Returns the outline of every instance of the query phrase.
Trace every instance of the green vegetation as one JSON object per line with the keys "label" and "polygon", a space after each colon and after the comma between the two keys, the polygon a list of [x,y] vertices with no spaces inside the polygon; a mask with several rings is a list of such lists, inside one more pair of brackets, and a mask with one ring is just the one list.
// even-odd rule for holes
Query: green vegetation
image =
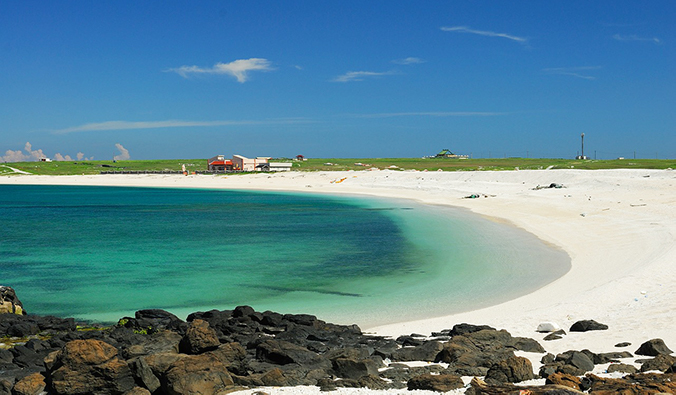
{"label": "green vegetation", "polygon": [[[459,171],[533,169],[615,169],[628,169],[632,168],[651,169],[676,168],[676,159],[666,159],[662,160],[652,159],[595,160],[550,159],[514,158],[484,159],[416,158],[374,158],[366,159],[334,158],[330,159],[309,159],[305,161],[293,161],[293,171],[321,171],[364,170],[370,167],[396,170]],[[99,174],[103,171],[180,171],[184,163],[188,172],[206,172],[206,159],[177,159],[175,160],[153,160],[105,161],[24,162],[0,164],[0,175],[15,174],[7,166],[33,174],[44,175],[62,175]],[[281,159],[277,161],[288,161]]]}
{"label": "green vegetation", "polygon": [[404,170],[453,171],[486,170],[513,170],[517,168],[522,170],[531,169],[567,169],[571,168],[580,169],[602,169],[635,168],[657,169],[676,168],[676,160],[637,159],[633,160],[589,160],[516,158],[484,159],[418,158],[384,158],[362,159],[344,159],[311,159],[301,162],[294,162],[293,170],[307,171],[356,170],[363,170],[369,167],[376,167],[380,169]]}
{"label": "green vegetation", "polygon": [[[181,171],[183,163],[186,167],[186,170],[190,172],[199,171],[205,171],[207,166],[206,159],[175,159],[170,160],[137,160],[119,161],[115,162],[111,161],[70,161],[36,162],[27,162],[7,163],[4,165],[33,174],[46,175],[67,175],[90,174],[99,174],[103,171]],[[0,175],[13,173],[9,168],[3,167],[0,163]]]}

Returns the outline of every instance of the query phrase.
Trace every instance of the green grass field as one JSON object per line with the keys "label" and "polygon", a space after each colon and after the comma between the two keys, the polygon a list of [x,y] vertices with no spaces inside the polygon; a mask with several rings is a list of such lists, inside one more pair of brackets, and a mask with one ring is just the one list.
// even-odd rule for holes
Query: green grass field
{"label": "green grass field", "polygon": [[[676,159],[666,159],[662,160],[650,159],[600,160],[544,159],[518,158],[490,159],[402,158],[373,158],[367,159],[332,158],[328,159],[310,159],[301,162],[293,161],[293,171],[322,171],[363,170],[373,167],[392,170],[465,171],[531,169],[600,169],[640,168],[645,169],[657,169],[676,168]],[[180,171],[184,163],[187,171],[205,172],[207,165],[206,159],[173,159],[164,160],[95,161],[26,162],[0,164],[0,175],[17,174],[6,166],[33,174],[44,175],[62,175],[99,174],[103,171]],[[279,161],[289,161],[284,158]]]}

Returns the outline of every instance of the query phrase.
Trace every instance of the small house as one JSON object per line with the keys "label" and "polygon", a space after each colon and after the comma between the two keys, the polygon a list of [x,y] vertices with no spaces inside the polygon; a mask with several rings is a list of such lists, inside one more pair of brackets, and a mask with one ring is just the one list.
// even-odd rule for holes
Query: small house
{"label": "small house", "polygon": [[212,172],[220,172],[231,171],[233,168],[233,162],[230,160],[226,160],[224,155],[218,155],[207,160],[207,171]]}
{"label": "small house", "polygon": [[271,158],[269,157],[265,157],[249,158],[239,155],[233,155],[232,161],[233,169],[243,171],[260,171],[260,165],[267,164]]}

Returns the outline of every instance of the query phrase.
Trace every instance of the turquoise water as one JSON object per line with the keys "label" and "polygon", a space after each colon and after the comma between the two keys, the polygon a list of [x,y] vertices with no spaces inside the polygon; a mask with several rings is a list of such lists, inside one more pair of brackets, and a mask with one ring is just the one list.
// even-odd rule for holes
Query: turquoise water
{"label": "turquoise water", "polygon": [[137,310],[147,308],[163,308],[181,316],[197,310],[228,309],[245,303],[259,310],[315,314],[325,320],[366,326],[451,313],[476,308],[524,294],[560,277],[570,268],[567,254],[549,247],[528,233],[456,209],[421,205],[405,201],[303,194],[210,190],[147,188],[56,186],[0,186],[0,218],[3,236],[0,242],[0,284],[14,286],[28,313],[69,316],[98,321],[114,321]]}

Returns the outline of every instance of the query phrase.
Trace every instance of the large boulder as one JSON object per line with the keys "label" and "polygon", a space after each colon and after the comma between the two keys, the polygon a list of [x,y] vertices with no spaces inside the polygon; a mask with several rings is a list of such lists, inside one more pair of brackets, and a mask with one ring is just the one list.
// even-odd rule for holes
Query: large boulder
{"label": "large boulder", "polygon": [[232,378],[228,372],[225,365],[212,355],[206,354],[192,355],[178,359],[170,365],[165,377],[166,381],[165,393],[172,395],[205,394],[216,394],[224,391],[228,388],[234,385]]}
{"label": "large boulder", "polygon": [[37,395],[42,394],[46,387],[45,378],[42,374],[38,373],[34,373],[19,380],[14,386],[13,391],[14,395]]}
{"label": "large boulder", "polygon": [[583,332],[595,330],[607,330],[608,326],[604,324],[599,323],[593,320],[582,320],[574,323],[571,327],[569,331],[572,332]]}
{"label": "large boulder", "polygon": [[136,386],[130,369],[126,362],[117,358],[117,348],[98,340],[91,339],[89,340],[75,340],[67,343],[63,349],[50,357],[45,362],[49,369],[48,373],[53,392],[57,394],[116,394],[123,393]]}
{"label": "large boulder", "polygon": [[489,382],[494,381],[500,383],[508,383],[506,382],[516,383],[534,378],[533,369],[531,362],[527,358],[515,356],[499,362],[495,364],[491,367],[486,375],[486,381]]}
{"label": "large boulder", "polygon": [[673,351],[668,348],[662,339],[656,338],[658,339],[652,339],[643,343],[636,351],[635,354],[647,356],[656,356],[662,354],[671,354]]}
{"label": "large boulder", "polygon": [[659,354],[654,358],[646,361],[641,365],[640,372],[657,371],[664,372],[671,368],[676,362],[676,358],[670,355],[664,354]]}
{"label": "large boulder", "polygon": [[4,314],[8,313],[12,314],[25,315],[26,313],[24,309],[22,304],[18,298],[14,289],[8,286],[0,286],[0,314]]}
{"label": "large boulder", "polygon": [[180,352],[188,354],[198,354],[218,348],[221,344],[214,329],[211,328],[208,322],[200,319],[196,319],[190,323],[185,335],[180,342],[179,347]]}
{"label": "large boulder", "polygon": [[426,361],[430,362],[434,361],[439,353],[443,348],[443,344],[437,341],[427,341],[421,345],[413,347],[405,347],[392,352],[391,357],[393,361]]}
{"label": "large boulder", "polygon": [[295,364],[302,366],[307,366],[317,368],[331,368],[332,364],[328,359],[303,347],[281,340],[271,340],[263,341],[256,349],[256,358],[261,361],[278,365]]}

